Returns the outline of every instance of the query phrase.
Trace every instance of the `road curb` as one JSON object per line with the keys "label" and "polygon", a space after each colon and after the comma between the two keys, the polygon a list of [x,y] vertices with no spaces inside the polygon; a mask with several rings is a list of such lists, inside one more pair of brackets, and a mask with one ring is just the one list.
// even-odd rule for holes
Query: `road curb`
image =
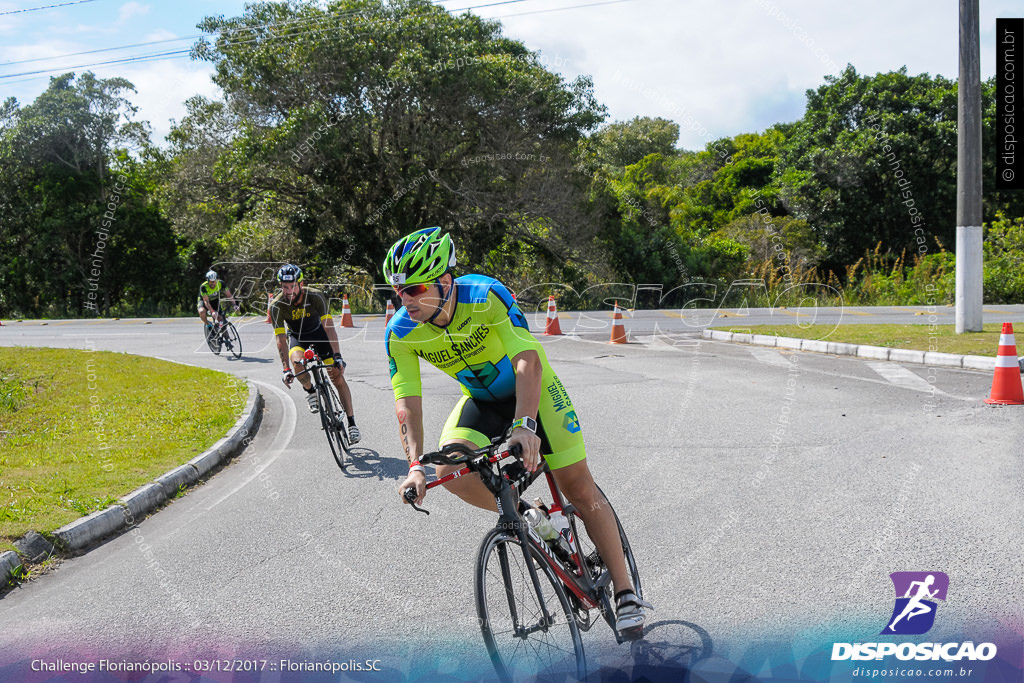
{"label": "road curb", "polygon": [[4,579],[0,586],[12,585],[22,566],[22,562],[18,553],[11,551],[6,551],[0,554],[0,574]]}
{"label": "road curb", "polygon": [[702,333],[702,338],[717,341],[784,348],[808,352],[822,353],[830,355],[850,356],[876,360],[976,370],[993,371],[995,367],[995,357],[989,357],[930,352],[815,340],[783,337],[774,337],[705,329]]}
{"label": "road curb", "polygon": [[[52,534],[61,550],[73,553],[83,551],[104,538],[134,525],[142,517],[151,512],[177,494],[182,486],[191,486],[216,467],[226,462],[245,449],[258,430],[261,419],[262,393],[250,382],[248,399],[242,415],[225,436],[204,452],[183,465],[176,467],[119,499],[117,503],[59,528]],[[0,576],[5,584],[12,582],[22,564],[20,556],[11,550],[0,554]]]}

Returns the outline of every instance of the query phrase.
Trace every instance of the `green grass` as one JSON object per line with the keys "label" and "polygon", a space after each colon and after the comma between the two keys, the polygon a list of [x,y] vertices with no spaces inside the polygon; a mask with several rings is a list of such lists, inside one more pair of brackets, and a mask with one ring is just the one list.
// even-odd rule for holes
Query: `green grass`
{"label": "green grass", "polygon": [[141,485],[196,456],[222,437],[235,423],[245,405],[248,393],[245,383],[222,373],[121,353],[0,346],[0,551],[13,548],[12,542],[30,530],[48,533],[78,518],[104,508]]}
{"label": "green grass", "polygon": [[981,356],[996,356],[1001,329],[1001,323],[983,325],[984,332],[956,334],[954,325],[906,324],[902,325],[890,324],[814,325],[803,327],[796,325],[778,325],[715,327],[711,329],[786,337],[819,340],[895,348]]}

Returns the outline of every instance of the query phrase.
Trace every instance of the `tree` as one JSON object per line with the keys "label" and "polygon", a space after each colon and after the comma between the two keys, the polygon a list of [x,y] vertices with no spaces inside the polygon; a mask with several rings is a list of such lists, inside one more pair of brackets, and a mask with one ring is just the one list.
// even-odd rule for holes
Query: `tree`
{"label": "tree", "polygon": [[651,154],[660,154],[666,157],[673,156],[679,135],[679,125],[663,118],[638,117],[626,122],[615,122],[604,127],[595,133],[591,139],[598,161],[606,166],[622,168],[636,163]]}
{"label": "tree", "polygon": [[126,149],[142,149],[148,141],[147,125],[131,120],[135,110],[125,96],[135,88],[123,78],[97,79],[89,72],[77,77],[70,73],[52,79],[48,88],[32,103],[22,108],[13,99],[4,103],[0,133],[0,182],[5,190],[0,207],[0,288],[5,308],[36,316],[103,310],[119,304],[131,287],[160,290],[168,282],[153,277],[174,260],[175,251],[169,225],[148,204],[148,200],[134,183]]}
{"label": "tree", "polygon": [[914,247],[914,231],[919,227],[946,244],[952,243],[955,220],[957,84],[940,76],[908,76],[905,68],[893,72],[862,77],[850,65],[838,76],[826,76],[826,84],[809,92],[805,116],[790,129],[779,183],[781,200],[788,213],[809,223],[828,252],[827,266],[834,268],[852,262],[881,241],[883,249],[897,253]]}
{"label": "tree", "polygon": [[[584,77],[568,83],[542,67],[537,56],[518,42],[502,36],[499,24],[472,15],[454,16],[428,0],[335,0],[322,7],[309,3],[253,3],[238,18],[208,17],[199,26],[218,35],[215,41],[197,43],[193,54],[216,65],[215,80],[225,94],[221,112],[205,111],[235,120],[238,128],[229,139],[216,140],[216,159],[206,163],[204,197],[236,209],[230,220],[247,221],[260,206],[292,237],[292,256],[326,264],[340,259],[376,275],[382,255],[397,237],[422,226],[442,225],[456,236],[460,262],[470,267],[501,255],[495,247],[514,243],[540,261],[566,262],[590,236],[578,186],[562,179],[572,174],[570,152],[581,137],[600,123],[605,113],[593,98],[592,84]],[[217,117],[199,123],[197,107],[175,132],[178,147],[198,156],[201,137],[210,135]]]}

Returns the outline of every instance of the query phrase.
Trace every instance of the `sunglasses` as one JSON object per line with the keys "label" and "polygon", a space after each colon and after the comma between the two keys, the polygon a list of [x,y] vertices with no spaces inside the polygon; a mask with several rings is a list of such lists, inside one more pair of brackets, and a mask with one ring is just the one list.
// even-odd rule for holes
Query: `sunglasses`
{"label": "sunglasses", "polygon": [[422,283],[403,286],[397,286],[393,288],[399,297],[406,295],[413,297],[417,297],[427,292],[435,283]]}

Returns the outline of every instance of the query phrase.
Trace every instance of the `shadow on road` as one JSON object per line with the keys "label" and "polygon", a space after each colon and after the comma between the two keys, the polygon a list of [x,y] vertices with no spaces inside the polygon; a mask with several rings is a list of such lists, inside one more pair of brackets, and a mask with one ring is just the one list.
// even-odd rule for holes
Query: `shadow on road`
{"label": "shadow on road", "polygon": [[407,461],[402,458],[383,457],[373,449],[356,447],[351,448],[349,462],[344,471],[349,477],[363,479],[375,478],[379,480],[387,479],[401,481],[408,474],[409,466]]}
{"label": "shadow on road", "polygon": [[608,662],[587,678],[605,683],[623,683],[641,681],[652,683],[714,680],[723,683],[742,683],[755,680],[750,674],[723,658],[714,656],[712,639],[704,629],[693,623],[681,620],[660,620],[652,623],[646,627],[643,639],[630,643],[628,654],[623,653],[618,661]]}

